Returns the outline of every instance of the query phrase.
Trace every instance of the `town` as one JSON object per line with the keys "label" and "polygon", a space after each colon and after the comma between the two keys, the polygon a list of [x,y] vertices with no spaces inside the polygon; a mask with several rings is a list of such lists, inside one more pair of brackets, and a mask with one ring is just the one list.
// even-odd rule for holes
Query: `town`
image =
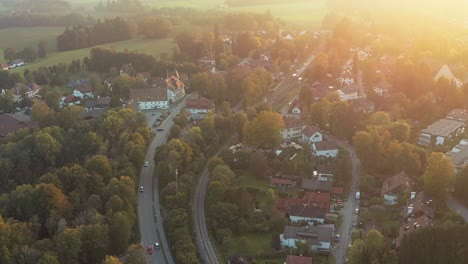
{"label": "town", "polygon": [[[0,42],[3,53],[0,72],[0,263],[168,263],[294,264],[347,263],[466,263],[468,208],[468,41],[468,6],[461,5],[452,17],[433,11],[431,20],[411,4],[398,16],[389,4],[379,5],[320,0],[323,5],[298,0],[287,4],[281,1],[203,0],[196,9],[189,2],[121,0],[107,1],[48,1],[25,9],[26,5],[0,0],[0,29],[10,38],[20,38],[25,30],[31,37],[21,43],[10,40]],[[399,22],[388,23],[395,15]]]}

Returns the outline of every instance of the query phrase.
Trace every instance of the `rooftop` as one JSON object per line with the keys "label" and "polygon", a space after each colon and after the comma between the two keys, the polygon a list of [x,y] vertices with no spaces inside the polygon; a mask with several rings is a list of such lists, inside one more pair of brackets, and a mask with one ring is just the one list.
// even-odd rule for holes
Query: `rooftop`
{"label": "rooftop", "polygon": [[316,132],[320,132],[320,128],[316,126],[311,126],[309,125],[305,127],[302,132],[305,136],[309,137],[313,136]]}
{"label": "rooftop", "polygon": [[304,122],[301,120],[295,117],[291,116],[283,116],[284,123],[285,125],[285,129],[287,129],[297,127],[305,126]]}
{"label": "rooftop", "polygon": [[423,133],[431,134],[432,135],[437,136],[441,136],[445,137],[448,136],[453,133],[458,129],[462,127],[464,124],[463,122],[447,119],[444,118],[437,121],[421,131]]}
{"label": "rooftop", "polygon": [[316,152],[317,151],[335,150],[339,148],[338,147],[335,143],[328,141],[323,141],[319,142],[315,142],[314,144]]}
{"label": "rooftop", "polygon": [[317,180],[311,179],[303,179],[301,188],[305,190],[318,191],[323,191],[330,192],[332,188],[332,182],[330,181],[322,181],[318,179]]}
{"label": "rooftop", "polygon": [[402,171],[403,172],[401,172],[390,177],[385,180],[382,187],[381,194],[382,195],[383,195],[396,191],[400,188],[403,187],[409,187],[410,183],[409,177],[408,177],[406,173]]}
{"label": "rooftop", "polygon": [[291,205],[289,213],[290,216],[296,216],[310,218],[319,218],[324,219],[326,214],[325,210],[319,207],[307,206],[305,206],[302,204],[298,205]]}
{"label": "rooftop", "polygon": [[460,168],[466,165],[468,165],[468,139],[462,139],[459,144],[458,144],[454,147],[450,151],[446,153],[446,156],[450,157],[455,168]]}
{"label": "rooftop", "polygon": [[270,180],[270,184],[277,184],[290,185],[292,184],[292,180],[288,179],[276,178],[271,178]]}
{"label": "rooftop", "polygon": [[320,242],[331,242],[333,234],[333,227],[323,226],[307,226],[303,227],[293,226],[285,226],[283,233],[284,238],[311,240],[314,244],[318,244]]}
{"label": "rooftop", "polygon": [[354,84],[349,84],[345,86],[340,89],[344,94],[350,94],[358,92],[358,87]]}
{"label": "rooftop", "polygon": [[407,201],[407,205],[404,207],[403,216],[405,218],[414,217],[418,217],[421,215],[425,215],[430,218],[434,220],[435,213],[435,209],[434,205],[433,200],[428,197],[422,193],[418,193],[414,198]]}
{"label": "rooftop", "polygon": [[37,122],[32,121],[26,121],[19,117],[13,114],[0,114],[0,137],[6,137],[9,133],[14,133],[20,129],[25,128],[38,127],[38,126]]}
{"label": "rooftop", "polygon": [[448,113],[446,119],[454,120],[462,122],[467,122],[468,120],[468,110],[466,109],[455,109]]}
{"label": "rooftop", "polygon": [[146,88],[142,89],[131,89],[130,92],[130,97],[134,102],[147,101],[163,101],[167,100],[167,90],[163,88]]}
{"label": "rooftop", "polygon": [[214,108],[215,106],[214,101],[208,99],[203,97],[196,99],[188,99],[186,102],[185,107],[191,109],[204,109],[209,110]]}

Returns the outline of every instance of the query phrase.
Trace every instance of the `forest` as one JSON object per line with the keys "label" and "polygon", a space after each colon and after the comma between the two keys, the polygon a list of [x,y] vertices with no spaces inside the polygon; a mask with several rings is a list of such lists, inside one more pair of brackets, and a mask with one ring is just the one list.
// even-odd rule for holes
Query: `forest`
{"label": "forest", "polygon": [[146,145],[150,138],[144,115],[130,109],[110,110],[101,118],[93,120],[83,120],[82,115],[84,109],[76,106],[66,107],[57,112],[51,109],[45,103],[35,102],[32,111],[32,118],[39,123],[40,129],[25,130],[1,140],[0,151],[0,171],[2,194],[0,198],[0,263],[100,263],[108,255],[118,255],[126,252],[128,246],[138,240],[137,233],[138,220],[136,213],[138,172],[143,163]]}

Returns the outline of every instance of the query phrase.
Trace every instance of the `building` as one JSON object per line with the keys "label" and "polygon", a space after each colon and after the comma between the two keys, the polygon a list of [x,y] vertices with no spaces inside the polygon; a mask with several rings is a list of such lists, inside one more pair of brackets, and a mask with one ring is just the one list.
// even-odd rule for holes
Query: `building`
{"label": "building", "polygon": [[468,120],[468,110],[466,109],[455,109],[453,110],[447,114],[446,119],[458,121],[467,124]]}
{"label": "building", "polygon": [[304,204],[306,204],[311,207],[317,207],[323,210],[327,213],[330,212],[330,205],[331,197],[330,193],[326,192],[305,192],[303,199]]}
{"label": "building", "polygon": [[304,179],[302,180],[301,189],[302,189],[306,191],[321,192],[331,192],[332,188],[332,181],[330,181],[326,180],[326,181],[318,179]]}
{"label": "building", "polygon": [[307,125],[302,131],[302,142],[311,144],[316,142],[320,142],[323,141],[323,135],[320,131],[320,128],[316,126],[311,126]]}
{"label": "building", "polygon": [[376,94],[380,96],[387,96],[390,94],[390,90],[392,87],[390,83],[384,79],[381,79],[379,82],[374,85],[373,89]]}
{"label": "building", "polygon": [[355,84],[349,84],[345,86],[337,91],[338,95],[339,96],[341,101],[346,101],[359,99],[358,88]]}
{"label": "building", "polygon": [[291,255],[287,255],[286,262],[285,264],[312,264],[312,257],[297,256]]}
{"label": "building", "polygon": [[196,99],[190,99],[186,100],[185,109],[194,119],[198,119],[211,112],[214,112],[215,106],[214,101],[203,97],[200,97]]}
{"label": "building", "polygon": [[289,214],[289,210],[290,211],[292,206],[301,205],[303,205],[303,198],[278,198],[276,202],[275,207],[279,212],[281,212],[285,214]]}
{"label": "building", "polygon": [[450,158],[454,166],[456,172],[459,173],[463,168],[463,167],[468,165],[468,139],[462,139],[461,141],[448,152],[445,155]]}
{"label": "building", "polygon": [[12,69],[23,66],[25,65],[24,61],[21,59],[15,59],[17,60],[12,61],[8,67],[10,69]]}
{"label": "building", "polygon": [[342,87],[345,86],[352,84],[354,84],[354,77],[350,70],[346,70],[344,71],[343,71],[338,79]]}
{"label": "building", "polygon": [[197,62],[197,65],[203,69],[207,71],[209,71],[213,73],[216,72],[216,63],[215,59],[207,57],[202,57],[204,58],[200,58]]}
{"label": "building", "polygon": [[289,116],[283,116],[285,127],[283,131],[282,136],[283,140],[291,140],[296,138],[300,138],[302,136],[302,132],[305,127],[305,125],[303,121],[295,117]]}
{"label": "building", "polygon": [[334,228],[330,226],[307,226],[303,227],[293,226],[285,226],[283,233],[280,236],[281,245],[284,247],[296,248],[296,242],[299,241],[305,243],[309,241],[312,243],[311,250],[318,251],[330,251],[331,247],[331,240],[332,242]]}
{"label": "building", "polygon": [[273,177],[273,178],[270,179],[270,186],[273,187],[282,188],[280,189],[291,188],[296,187],[296,181],[294,181],[290,179],[286,179]]}
{"label": "building", "polygon": [[419,217],[424,215],[433,220],[435,216],[435,207],[433,201],[428,197],[422,193],[415,194],[417,193],[411,191],[410,198],[407,202],[407,205],[403,207],[403,212],[402,214],[404,222],[410,222]]}
{"label": "building", "polygon": [[82,85],[76,86],[74,90],[73,89],[73,94],[74,96],[82,99],[87,98],[92,98],[93,96],[93,89],[90,85],[84,84],[86,85]]}
{"label": "building", "polygon": [[336,158],[339,150],[337,145],[332,142],[328,141],[323,141],[319,142],[316,142],[312,144],[312,154],[317,157],[319,157]]}
{"label": "building", "polygon": [[315,83],[311,85],[309,89],[312,94],[315,101],[318,101],[327,96],[327,95],[330,91],[329,86],[326,85],[319,82],[315,82]]}
{"label": "building", "polygon": [[406,173],[403,171],[390,177],[385,180],[382,187],[381,195],[384,199],[384,203],[388,205],[394,205],[398,203],[398,199],[403,193],[409,189],[410,185],[410,180]]}
{"label": "building", "polygon": [[442,145],[444,144],[446,140],[458,135],[458,134],[464,130],[464,123],[459,121],[447,119],[444,118],[437,121],[425,129],[422,130],[418,139],[418,144],[423,146]]}
{"label": "building", "polygon": [[400,226],[399,233],[396,244],[397,248],[401,245],[401,241],[403,240],[404,236],[419,229],[424,227],[428,227],[433,225],[433,220],[425,215],[422,215],[408,222],[402,223]]}
{"label": "building", "polygon": [[15,134],[18,130],[23,129],[28,129],[39,128],[39,124],[37,122],[28,120],[25,119],[13,114],[0,114],[0,138],[4,138],[10,134]]}
{"label": "building", "polygon": [[9,68],[10,67],[6,64],[0,64],[0,70],[2,70],[7,71]]}
{"label": "building", "polygon": [[168,78],[165,81],[167,85],[167,98],[170,104],[178,101],[184,97],[185,95],[185,86],[183,82],[179,80],[177,76],[172,76]]}
{"label": "building", "polygon": [[167,90],[163,88],[144,88],[142,89],[132,89],[130,92],[130,104],[134,106],[137,109],[141,110],[160,109],[168,109],[169,104],[167,98]]}
{"label": "building", "polygon": [[289,217],[290,221],[294,223],[305,222],[312,224],[316,223],[323,224],[325,221],[326,211],[318,207],[308,206],[307,204],[303,204],[301,205],[291,205],[289,213]]}
{"label": "building", "polygon": [[94,110],[105,110],[109,109],[110,105],[111,98],[109,97],[100,97],[97,99],[90,99],[84,102],[84,106],[86,111],[88,112]]}
{"label": "building", "polygon": [[24,99],[23,96],[27,97],[29,99],[33,99],[36,95],[38,93],[39,89],[36,89],[34,90],[27,86],[22,83],[17,83],[12,89],[13,94],[13,98],[12,98],[14,103],[19,103]]}

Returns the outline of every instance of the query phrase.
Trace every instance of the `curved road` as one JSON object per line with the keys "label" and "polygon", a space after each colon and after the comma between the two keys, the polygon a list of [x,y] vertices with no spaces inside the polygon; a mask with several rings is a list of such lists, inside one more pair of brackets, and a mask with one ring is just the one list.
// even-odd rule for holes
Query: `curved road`
{"label": "curved road", "polygon": [[185,100],[190,96],[186,96],[180,103],[170,109],[171,114],[166,118],[158,128],[164,129],[160,132],[155,132],[156,128],[151,131],[157,133],[148,147],[145,159],[149,163],[147,167],[142,167],[140,174],[140,186],[144,186],[144,192],[139,192],[138,201],[138,214],[141,237],[140,243],[146,249],[148,245],[152,245],[156,242],[160,243],[160,250],[153,250],[153,255],[147,255],[147,263],[168,264],[174,264],[174,263],[164,231],[163,223],[163,219],[161,215],[159,200],[159,194],[158,177],[153,177],[155,168],[154,159],[155,149],[166,142],[169,131],[173,123],[173,119],[180,111],[185,104]]}

